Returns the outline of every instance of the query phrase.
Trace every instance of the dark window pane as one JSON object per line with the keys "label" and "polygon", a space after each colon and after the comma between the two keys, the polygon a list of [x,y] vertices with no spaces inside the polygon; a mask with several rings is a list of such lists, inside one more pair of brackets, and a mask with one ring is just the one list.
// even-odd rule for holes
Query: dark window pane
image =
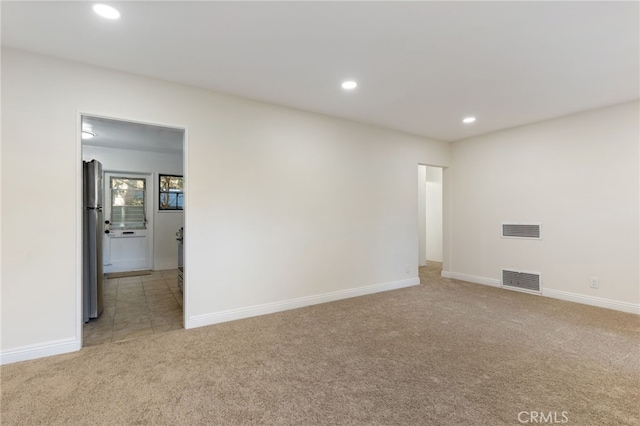
{"label": "dark window pane", "polygon": [[182,176],[170,175],[159,175],[159,210],[183,210],[183,187],[184,179]]}

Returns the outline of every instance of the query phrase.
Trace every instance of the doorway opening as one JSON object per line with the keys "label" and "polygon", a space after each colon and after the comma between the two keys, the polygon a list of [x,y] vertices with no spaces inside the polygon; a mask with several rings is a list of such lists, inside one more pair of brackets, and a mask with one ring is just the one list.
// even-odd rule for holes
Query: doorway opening
{"label": "doorway opening", "polygon": [[439,275],[442,269],[443,257],[443,168],[434,166],[418,165],[419,235],[419,267],[424,267],[435,274]]}
{"label": "doorway opening", "polygon": [[[83,346],[89,346],[183,328],[184,320],[184,288],[178,285],[178,244],[176,233],[184,228],[185,129],[82,114],[80,118],[81,126],[81,156],[83,162],[96,161],[102,170],[98,206],[102,213],[95,241],[87,243],[88,238],[83,238],[83,257],[95,257],[90,250],[97,251],[103,274],[96,280],[101,282],[102,289],[92,288],[86,275],[87,268],[83,266],[83,294],[100,293],[104,309],[96,317],[84,318],[81,325]],[[83,188],[94,185],[83,181]]]}

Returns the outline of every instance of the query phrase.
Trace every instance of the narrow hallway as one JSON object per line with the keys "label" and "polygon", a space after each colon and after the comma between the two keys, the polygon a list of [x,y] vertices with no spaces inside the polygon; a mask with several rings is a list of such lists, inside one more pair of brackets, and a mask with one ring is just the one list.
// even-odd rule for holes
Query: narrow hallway
{"label": "narrow hallway", "polygon": [[424,285],[435,280],[439,280],[444,279],[441,277],[442,267],[442,262],[428,261],[426,266],[419,267],[419,276],[421,285]]}

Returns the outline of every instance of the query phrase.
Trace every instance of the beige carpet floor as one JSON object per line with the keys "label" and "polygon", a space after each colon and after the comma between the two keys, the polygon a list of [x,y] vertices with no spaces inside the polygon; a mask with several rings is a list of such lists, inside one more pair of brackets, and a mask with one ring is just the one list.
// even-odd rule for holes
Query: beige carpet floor
{"label": "beige carpet floor", "polygon": [[180,330],[82,349],[78,352],[1,367],[1,425],[117,425],[140,424],[177,425],[243,425],[247,424],[318,425],[509,425],[541,423],[539,413],[570,425],[640,425],[640,316],[440,278],[433,268],[420,271],[424,285],[192,330]]}

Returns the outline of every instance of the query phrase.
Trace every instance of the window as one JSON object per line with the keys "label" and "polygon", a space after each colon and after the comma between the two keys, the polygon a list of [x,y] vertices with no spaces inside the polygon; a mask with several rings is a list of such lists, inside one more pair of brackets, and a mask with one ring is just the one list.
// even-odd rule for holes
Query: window
{"label": "window", "polygon": [[111,203],[111,208],[110,229],[146,229],[146,179],[142,178],[112,177],[110,179]]}
{"label": "window", "polygon": [[183,189],[183,183],[184,179],[183,176],[173,175],[165,175],[159,174],[159,210],[163,211],[172,210],[183,210],[183,202],[184,198]]}

